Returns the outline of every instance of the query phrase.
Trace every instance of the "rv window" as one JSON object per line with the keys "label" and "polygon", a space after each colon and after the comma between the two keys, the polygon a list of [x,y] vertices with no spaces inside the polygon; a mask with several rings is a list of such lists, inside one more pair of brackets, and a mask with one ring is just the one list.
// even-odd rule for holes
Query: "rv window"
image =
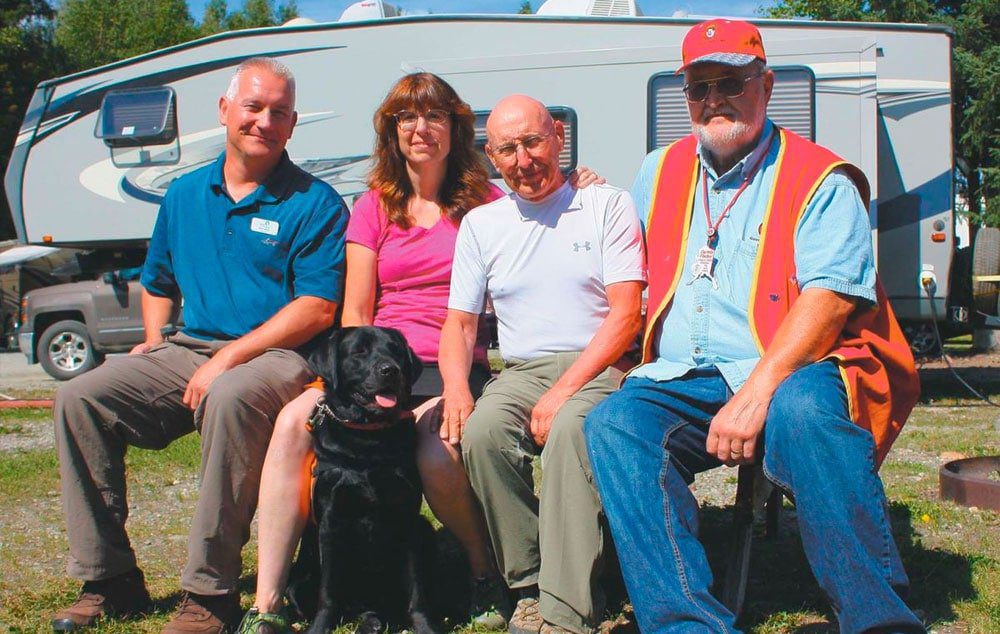
{"label": "rv window", "polygon": [[156,87],[127,90],[109,91],[103,98],[94,134],[110,148],[114,163],[120,167],[173,164],[179,160],[179,146],[177,140],[176,95],[170,87]]}
{"label": "rv window", "polygon": [[[572,108],[558,106],[547,108],[554,119],[562,122],[565,130],[565,144],[560,156],[560,168],[565,174],[577,167],[577,118],[576,113]],[[486,121],[491,111],[476,111],[475,134],[475,143],[486,166],[491,179],[502,178],[486,157],[484,149],[486,142]]]}
{"label": "rv window", "polygon": [[[775,72],[775,85],[767,111],[770,118],[776,123],[810,140],[814,140],[815,77],[811,69],[804,67],[779,67],[771,69]],[[686,100],[682,91],[683,76],[670,73],[659,73],[649,80],[649,125],[647,137],[647,151],[663,147],[689,134],[691,130]]]}

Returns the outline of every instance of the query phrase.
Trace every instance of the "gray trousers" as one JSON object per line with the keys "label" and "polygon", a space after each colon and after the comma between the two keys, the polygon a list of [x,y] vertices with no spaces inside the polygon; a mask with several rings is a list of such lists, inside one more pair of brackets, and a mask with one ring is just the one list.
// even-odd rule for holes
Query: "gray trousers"
{"label": "gray trousers", "polygon": [[[618,387],[622,372],[611,367],[578,391],[557,413],[544,448],[536,446],[528,428],[532,407],[578,357],[580,353],[561,353],[511,365],[487,385],[467,422],[462,439],[463,458],[472,486],[481,502],[499,568],[510,588],[522,588],[537,584],[540,592],[539,612],[546,621],[576,632],[589,633],[599,624],[604,608],[604,597],[598,583],[603,567],[607,530],[586,451],[582,427],[588,411]],[[539,497],[534,496],[532,458],[541,452],[543,475]]]}
{"label": "gray trousers", "polygon": [[218,595],[237,592],[241,565],[241,548],[249,540],[250,524],[256,507],[261,469],[275,418],[284,404],[299,394],[312,375],[305,360],[294,351],[271,349],[254,359],[222,374],[213,382],[194,413],[181,402],[189,379],[225,342],[203,341],[177,334],[145,354],[117,357],[59,387],[54,404],[55,435],[60,465],[61,489],[69,544],[68,575],[83,580],[100,580],[126,572],[138,565],[124,526],[128,515],[124,457],[129,446],[160,450],[176,439],[197,429],[201,436],[200,493],[189,534],[187,562],[181,577],[181,588],[197,594]]}

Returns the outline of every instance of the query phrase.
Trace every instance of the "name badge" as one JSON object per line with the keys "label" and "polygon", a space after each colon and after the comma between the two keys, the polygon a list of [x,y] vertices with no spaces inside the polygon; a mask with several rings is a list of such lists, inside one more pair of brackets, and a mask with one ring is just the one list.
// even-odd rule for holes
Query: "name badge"
{"label": "name badge", "polygon": [[280,227],[278,222],[257,217],[251,219],[251,223],[250,227],[252,231],[267,234],[273,236],[277,235]]}

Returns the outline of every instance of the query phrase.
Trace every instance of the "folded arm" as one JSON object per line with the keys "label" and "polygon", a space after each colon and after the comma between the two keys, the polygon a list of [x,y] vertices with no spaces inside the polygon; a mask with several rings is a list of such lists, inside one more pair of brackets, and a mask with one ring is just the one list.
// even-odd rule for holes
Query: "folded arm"
{"label": "folded arm", "polygon": [[556,382],[538,401],[532,411],[530,429],[536,443],[540,446],[545,444],[554,417],[567,400],[597,376],[619,360],[635,340],[641,326],[641,295],[645,284],[640,281],[627,281],[607,285],[607,292],[610,311],[579,357]]}
{"label": "folded arm", "polygon": [[307,342],[320,332],[333,324],[338,303],[318,297],[303,295],[293,300],[260,326],[226,345],[213,355],[211,359],[197,370],[189,382],[182,401],[193,410],[197,407],[211,383],[223,372],[257,357],[269,348],[295,348]]}
{"label": "folded arm", "polygon": [[755,461],[757,440],[762,430],[771,400],[780,383],[795,371],[820,359],[833,350],[849,317],[856,307],[857,299],[821,288],[808,288],[800,295],[779,327],[771,344],[744,384],[727,404],[712,419],[706,444],[707,451],[729,466]]}

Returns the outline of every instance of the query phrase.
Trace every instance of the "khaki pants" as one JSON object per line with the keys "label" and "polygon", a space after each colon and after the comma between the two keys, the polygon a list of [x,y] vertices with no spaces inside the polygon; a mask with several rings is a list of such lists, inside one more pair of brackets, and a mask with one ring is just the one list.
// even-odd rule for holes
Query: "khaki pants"
{"label": "khaki pants", "polygon": [[[588,411],[617,388],[622,372],[611,367],[578,391],[557,413],[544,448],[536,446],[528,428],[532,407],[578,357],[580,353],[561,353],[511,365],[486,387],[466,425],[462,441],[463,459],[473,487],[482,504],[491,539],[501,572],[512,589],[538,585],[540,593],[540,613],[546,621],[580,633],[592,632],[603,614],[604,598],[598,582],[603,566],[607,530],[586,451],[582,427]],[[534,494],[531,458],[540,453],[544,472],[539,498]]]}
{"label": "khaki pants", "polygon": [[249,527],[256,507],[261,469],[275,418],[283,405],[301,392],[311,373],[305,360],[293,351],[273,349],[218,376],[194,413],[181,402],[189,379],[225,342],[199,340],[177,334],[147,354],[110,358],[105,364],[62,385],[57,393],[54,406],[55,435],[60,465],[61,486],[69,546],[68,574],[82,580],[101,580],[135,568],[136,559],[124,526],[128,515],[124,458],[128,445],[158,450],[197,428],[202,438],[199,497],[189,533],[187,562],[181,577],[181,588],[197,594],[217,595],[237,592],[241,565],[240,551],[249,538]]}

